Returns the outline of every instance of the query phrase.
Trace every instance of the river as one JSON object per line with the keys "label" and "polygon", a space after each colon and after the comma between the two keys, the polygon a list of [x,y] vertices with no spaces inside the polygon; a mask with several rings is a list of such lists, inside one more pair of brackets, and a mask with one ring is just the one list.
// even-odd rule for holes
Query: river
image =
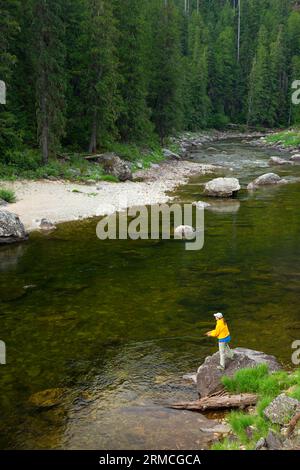
{"label": "river", "polygon": [[[299,296],[300,290],[300,183],[289,184],[248,193],[244,188],[255,176],[268,172],[269,151],[243,143],[239,140],[213,143],[216,151],[208,151],[205,147],[193,156],[194,161],[221,164],[228,168],[226,172],[240,178],[243,188],[237,199],[205,211],[205,243],[202,251],[186,251],[181,241],[99,241],[95,234],[96,220],[62,224],[51,234],[32,233],[28,243],[0,248],[0,339],[6,342],[8,364],[0,366],[1,399],[0,448],[5,449],[195,449],[208,446],[207,438],[199,430],[199,414],[169,410],[165,405],[173,401],[195,399],[196,393],[193,385],[183,380],[182,375],[196,370],[207,355],[215,352],[216,344],[202,334],[213,326],[212,315],[216,310],[224,312],[230,324],[234,346],[248,347],[276,355],[286,366],[290,368],[291,342],[300,338]],[[174,194],[179,202],[204,200],[201,195],[203,182],[212,177],[204,176],[194,178]],[[32,396],[42,390],[56,389],[65,392],[58,406],[38,408],[32,404]],[[275,172],[291,179],[300,176],[300,166],[275,167]]]}

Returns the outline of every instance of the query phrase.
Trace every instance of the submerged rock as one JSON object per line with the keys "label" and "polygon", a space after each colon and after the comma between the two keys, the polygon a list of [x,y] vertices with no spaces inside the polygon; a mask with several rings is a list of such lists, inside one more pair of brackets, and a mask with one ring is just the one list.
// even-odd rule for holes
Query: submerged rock
{"label": "submerged rock", "polygon": [[220,200],[214,201],[209,205],[208,210],[212,212],[219,213],[236,213],[239,211],[241,204],[239,200],[237,199],[229,199],[225,200]]}
{"label": "submerged rock", "polygon": [[283,425],[288,423],[294,414],[300,411],[300,401],[299,401],[284,394],[280,394],[280,395],[276,397],[264,411],[265,417],[269,419],[272,423],[277,424]]}
{"label": "submerged rock", "polygon": [[24,226],[17,215],[6,211],[0,210],[0,244],[6,244],[18,242],[26,240],[28,236],[25,230]]}
{"label": "submerged rock", "polygon": [[269,161],[270,165],[290,165],[294,163],[292,161],[283,159],[279,157],[274,156],[272,157],[271,157]]}
{"label": "submerged rock", "polygon": [[163,150],[162,148],[162,152],[165,158],[173,159],[176,160],[180,160],[180,156],[177,154],[168,149],[164,148]]}
{"label": "submerged rock", "polygon": [[30,396],[29,400],[30,404],[35,406],[37,407],[46,408],[50,408],[58,405],[61,404],[66,393],[66,389],[62,388],[52,388],[54,389],[49,389],[38,392]]}
{"label": "submerged rock", "polygon": [[224,372],[217,369],[220,362],[220,357],[219,352],[207,357],[204,362],[199,368],[197,374],[197,387],[200,397],[205,397],[217,392],[223,388],[221,381],[222,376],[225,375],[231,377],[239,370],[243,368],[253,368],[261,364],[267,364],[271,373],[272,372],[282,369],[274,356],[268,355],[262,352],[244,348],[237,348],[233,350],[234,356],[232,360],[227,359],[226,369]]}
{"label": "submerged rock", "polygon": [[261,175],[248,185],[247,189],[249,190],[253,190],[259,188],[257,187],[272,185],[283,184],[287,183],[287,181],[276,174],[274,173],[266,173],[268,174]]}
{"label": "submerged rock", "polygon": [[225,178],[219,177],[221,178],[216,178],[210,181],[205,185],[204,194],[211,197],[228,198],[232,197],[237,194],[237,193],[241,188],[240,184],[238,179],[234,178]]}

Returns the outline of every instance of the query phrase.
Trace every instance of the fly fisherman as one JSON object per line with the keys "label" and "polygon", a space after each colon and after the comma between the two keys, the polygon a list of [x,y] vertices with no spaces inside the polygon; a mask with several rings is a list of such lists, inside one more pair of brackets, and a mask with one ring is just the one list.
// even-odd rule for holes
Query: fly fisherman
{"label": "fly fisherman", "polygon": [[226,356],[233,360],[234,352],[230,349],[229,344],[231,340],[230,332],[226,321],[222,313],[215,313],[214,316],[216,320],[216,325],[215,329],[206,333],[206,336],[214,337],[218,339],[219,343],[220,361],[220,366],[218,366],[218,369],[224,371],[226,366]]}

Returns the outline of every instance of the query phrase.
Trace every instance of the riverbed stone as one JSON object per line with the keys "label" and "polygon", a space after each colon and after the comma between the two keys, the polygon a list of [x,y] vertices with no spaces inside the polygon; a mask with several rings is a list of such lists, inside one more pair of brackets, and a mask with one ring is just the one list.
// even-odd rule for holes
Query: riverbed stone
{"label": "riverbed stone", "polygon": [[234,178],[227,178],[219,177],[221,178],[216,178],[210,181],[205,185],[204,194],[210,197],[225,198],[229,198],[235,196],[241,188],[240,184],[238,179]]}
{"label": "riverbed stone", "polygon": [[48,389],[34,393],[29,398],[29,403],[34,406],[41,408],[50,408],[61,404],[65,396],[66,392],[66,388],[55,388],[51,389]]}
{"label": "riverbed stone", "polygon": [[293,155],[290,159],[290,161],[295,162],[300,162],[300,153],[297,153]]}
{"label": "riverbed stone", "polygon": [[273,185],[284,184],[288,182],[284,179],[283,179],[278,175],[274,173],[266,173],[268,174],[261,175],[248,185],[247,189],[249,190],[253,190],[258,188],[262,186],[268,186]]}
{"label": "riverbed stone", "polygon": [[292,161],[288,160],[286,160],[282,158],[275,156],[274,156],[270,158],[269,163],[271,165],[277,165],[281,166],[286,165],[292,165],[293,163]]}
{"label": "riverbed stone", "polygon": [[283,425],[288,423],[292,419],[293,415],[300,411],[300,401],[288,396],[283,393],[276,397],[264,411],[265,417],[269,419],[272,423],[277,424]]}
{"label": "riverbed stone", "polygon": [[220,363],[220,357],[219,352],[207,357],[204,362],[199,368],[197,372],[197,389],[200,397],[204,397],[209,396],[223,389],[223,386],[220,379],[224,376],[232,377],[239,370],[243,368],[253,368],[261,364],[267,364],[270,372],[278,371],[282,368],[274,356],[268,355],[263,352],[253,350],[244,348],[237,348],[233,350],[234,355],[232,360],[227,359],[226,367],[225,371],[221,371],[217,368]]}
{"label": "riverbed stone", "polygon": [[49,220],[45,218],[43,218],[40,223],[39,226],[40,229],[46,231],[51,231],[56,229],[56,227],[54,223],[53,223]]}
{"label": "riverbed stone", "polygon": [[9,211],[0,210],[0,244],[7,244],[24,241],[29,237],[26,232],[23,224],[17,215],[13,213],[7,212]]}

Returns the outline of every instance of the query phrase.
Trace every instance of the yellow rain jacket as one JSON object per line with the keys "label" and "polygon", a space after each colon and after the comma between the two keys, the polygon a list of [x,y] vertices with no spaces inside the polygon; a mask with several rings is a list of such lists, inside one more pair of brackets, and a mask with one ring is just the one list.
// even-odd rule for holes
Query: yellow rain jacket
{"label": "yellow rain jacket", "polygon": [[218,338],[220,340],[222,340],[228,337],[230,337],[230,333],[229,329],[227,325],[224,321],[224,319],[219,319],[217,321],[215,330],[210,331],[209,334],[210,336]]}

